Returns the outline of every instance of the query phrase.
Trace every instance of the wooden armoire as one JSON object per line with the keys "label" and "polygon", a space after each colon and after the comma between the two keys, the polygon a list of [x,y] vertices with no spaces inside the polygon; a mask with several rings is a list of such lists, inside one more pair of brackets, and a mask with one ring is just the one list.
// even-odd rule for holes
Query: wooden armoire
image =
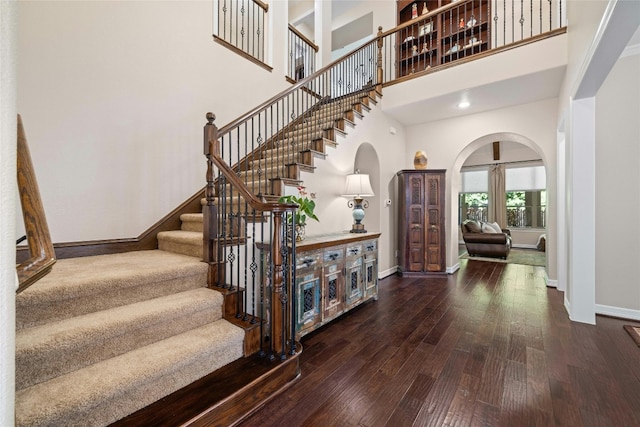
{"label": "wooden armoire", "polygon": [[398,191],[399,204],[398,257],[399,273],[404,276],[418,276],[446,273],[445,230],[445,178],[446,170],[403,170],[397,173],[399,186]]}

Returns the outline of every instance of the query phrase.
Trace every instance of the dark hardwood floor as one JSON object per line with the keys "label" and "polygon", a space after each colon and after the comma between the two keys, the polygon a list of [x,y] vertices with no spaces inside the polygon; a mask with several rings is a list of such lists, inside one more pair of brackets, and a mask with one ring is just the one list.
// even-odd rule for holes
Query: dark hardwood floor
{"label": "dark hardwood floor", "polygon": [[543,268],[460,259],[461,268],[456,274],[440,278],[410,279],[393,276],[380,281],[380,300],[364,305],[304,338],[301,359],[302,376],[295,384],[245,421],[240,426],[508,426],[640,426],[640,350],[621,325],[638,323],[598,316],[596,326],[570,322],[563,305],[563,294],[545,286]]}

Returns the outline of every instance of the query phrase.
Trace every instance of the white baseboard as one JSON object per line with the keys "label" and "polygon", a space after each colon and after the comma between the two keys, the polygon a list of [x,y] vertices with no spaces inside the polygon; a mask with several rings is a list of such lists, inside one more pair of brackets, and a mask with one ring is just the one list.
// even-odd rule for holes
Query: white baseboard
{"label": "white baseboard", "polygon": [[640,310],[630,309],[610,306],[598,304],[595,304],[595,310],[597,314],[600,314],[615,317],[632,320],[640,321]]}
{"label": "white baseboard", "polygon": [[566,292],[565,294],[564,301],[564,306],[567,313],[570,317],[571,310],[570,309],[570,303],[566,296]]}
{"label": "white baseboard", "polygon": [[554,279],[550,279],[548,276],[546,268],[545,270],[545,276],[546,286],[548,287],[552,287],[557,288],[558,286],[558,280]]}
{"label": "white baseboard", "polygon": [[512,247],[513,248],[534,249],[538,249],[536,245],[528,244],[513,244]]}
{"label": "white baseboard", "polygon": [[398,270],[398,266],[396,265],[389,269],[383,271],[379,271],[378,274],[378,279],[383,279],[391,275],[395,274]]}
{"label": "white baseboard", "polygon": [[460,267],[459,263],[457,263],[450,267],[447,267],[446,269],[446,273],[451,274],[455,273]]}

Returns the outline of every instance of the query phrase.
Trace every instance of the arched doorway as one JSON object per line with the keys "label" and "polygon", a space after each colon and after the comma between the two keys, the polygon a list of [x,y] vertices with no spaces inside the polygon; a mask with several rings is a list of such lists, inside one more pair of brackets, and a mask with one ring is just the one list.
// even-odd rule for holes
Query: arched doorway
{"label": "arched doorway", "polygon": [[[488,134],[471,141],[457,156],[451,168],[448,219],[449,225],[448,263],[450,270],[455,271],[458,266],[457,260],[459,239],[459,227],[458,194],[462,186],[461,171],[464,164],[480,150],[486,150],[487,146],[491,149],[494,142],[502,142],[513,147],[527,147],[522,152],[535,153],[536,160],[541,161],[544,166],[547,177],[547,200],[554,200],[555,196],[554,186],[555,180],[554,171],[550,170],[543,150],[533,140],[518,134],[505,132]],[[555,210],[553,204],[549,203],[546,214],[547,242],[547,271],[549,273],[550,259],[555,259],[555,250],[550,243],[554,241],[551,230],[555,230]],[[520,160],[535,160],[530,158],[519,158],[516,150],[498,160],[490,159],[492,163],[505,163],[516,162]]]}

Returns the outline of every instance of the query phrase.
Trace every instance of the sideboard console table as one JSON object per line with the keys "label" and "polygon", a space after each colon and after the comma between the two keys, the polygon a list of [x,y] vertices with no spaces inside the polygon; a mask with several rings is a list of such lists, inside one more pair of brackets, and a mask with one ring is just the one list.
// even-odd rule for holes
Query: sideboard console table
{"label": "sideboard console table", "polygon": [[[377,300],[378,292],[378,238],[381,233],[350,233],[347,232],[309,237],[296,244],[296,276],[295,280],[296,296],[296,340],[353,308],[371,299]],[[265,275],[270,262],[269,245],[265,242],[256,242],[257,247],[261,250],[262,269]]]}

